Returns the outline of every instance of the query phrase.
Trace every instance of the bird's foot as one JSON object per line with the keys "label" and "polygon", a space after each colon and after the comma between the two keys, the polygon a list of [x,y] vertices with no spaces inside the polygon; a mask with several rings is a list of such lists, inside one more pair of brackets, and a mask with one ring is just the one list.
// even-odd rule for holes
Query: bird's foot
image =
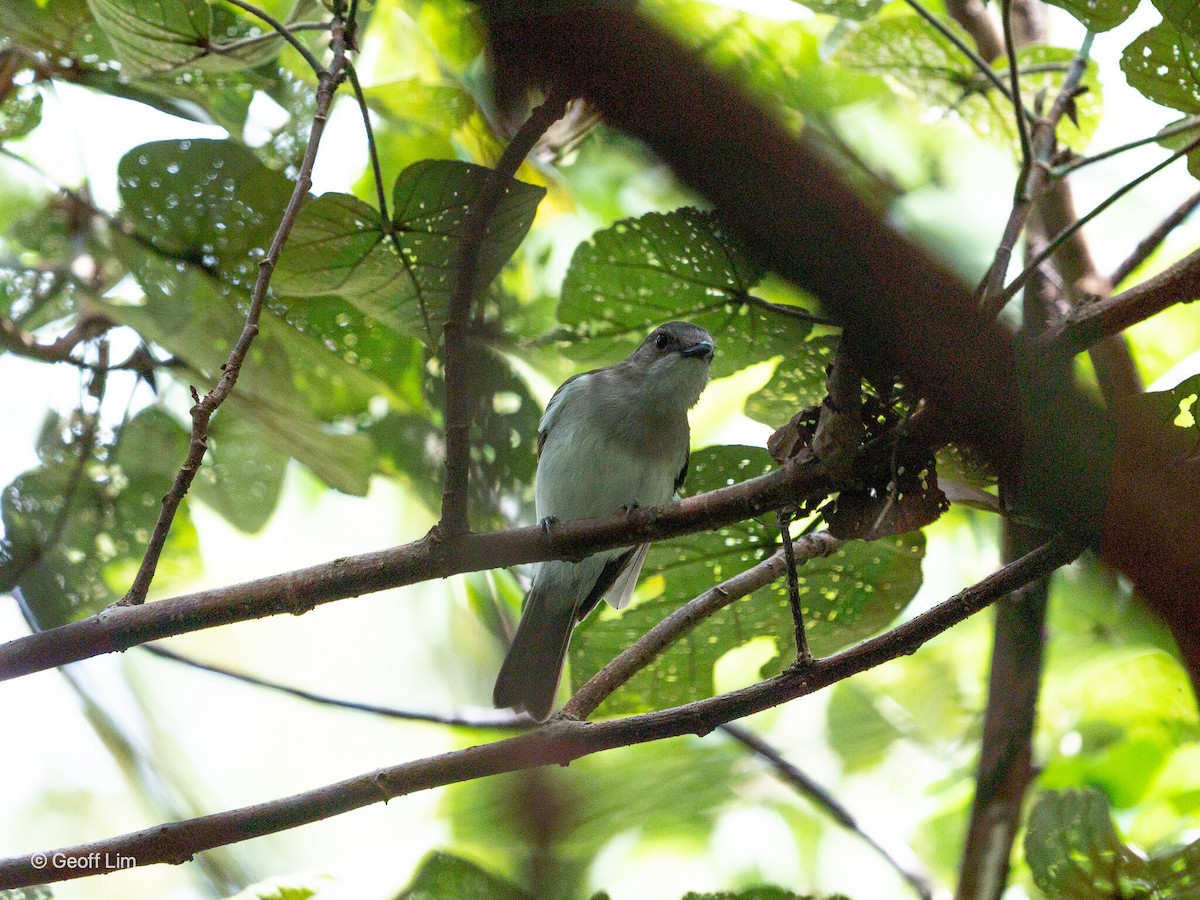
{"label": "bird's foot", "polygon": [[623,504],[620,508],[626,515],[630,515],[641,507],[637,500],[634,500],[627,504]]}
{"label": "bird's foot", "polygon": [[557,516],[551,515],[543,518],[539,523],[540,528],[548,535],[550,534],[552,528],[559,520]]}

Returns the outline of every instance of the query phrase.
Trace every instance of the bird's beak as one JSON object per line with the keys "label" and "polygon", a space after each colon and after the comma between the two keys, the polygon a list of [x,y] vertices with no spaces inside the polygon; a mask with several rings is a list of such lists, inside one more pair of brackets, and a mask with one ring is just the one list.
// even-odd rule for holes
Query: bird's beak
{"label": "bird's beak", "polygon": [[711,361],[714,353],[714,344],[706,340],[702,340],[680,351],[682,357],[700,357],[706,361]]}

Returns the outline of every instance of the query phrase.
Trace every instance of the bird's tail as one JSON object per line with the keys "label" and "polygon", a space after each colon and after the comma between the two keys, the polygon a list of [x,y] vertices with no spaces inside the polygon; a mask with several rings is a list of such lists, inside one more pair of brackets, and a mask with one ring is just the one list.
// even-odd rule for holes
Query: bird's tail
{"label": "bird's tail", "polygon": [[494,705],[498,708],[510,708],[518,712],[524,711],[539,722],[546,720],[552,710],[574,621],[574,609],[572,604],[555,603],[536,582],[529,594],[516,634],[498,675],[493,694]]}

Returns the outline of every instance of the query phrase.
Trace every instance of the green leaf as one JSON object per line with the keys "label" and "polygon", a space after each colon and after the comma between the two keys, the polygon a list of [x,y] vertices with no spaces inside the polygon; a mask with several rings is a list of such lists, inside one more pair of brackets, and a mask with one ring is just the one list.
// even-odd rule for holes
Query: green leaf
{"label": "green leaf", "polygon": [[[39,628],[48,628],[97,613],[123,593],[138,565],[159,512],[162,497],[169,489],[186,450],[186,436],[180,426],[163,411],[150,406],[127,423],[109,443],[99,442],[89,449],[83,439],[83,425],[64,421],[51,413],[43,429],[38,448],[43,465],[21,475],[4,490],[0,503],[5,535],[0,545],[0,583],[20,585],[27,610]],[[160,563],[158,587],[199,572],[198,539],[184,503],[176,516]],[[79,453],[90,452],[90,460],[80,467]]]}
{"label": "green leaf", "polygon": [[[262,439],[280,453],[301,461],[330,486],[354,495],[365,495],[374,465],[375,451],[369,439],[359,434],[336,433],[317,417],[306,397],[298,392],[292,366],[310,339],[293,331],[264,313],[260,334],[251,347],[236,388],[226,405],[254,423]],[[143,306],[97,303],[112,320],[133,328],[146,339],[171,352],[186,368],[178,375],[200,386],[215,380],[243,326],[245,314],[238,309],[236,292],[223,292],[201,272],[186,267],[182,270],[150,255],[133,259],[134,273],[147,295]],[[332,386],[356,377],[331,354],[324,354]]]}
{"label": "green leaf", "polygon": [[[1200,129],[1197,129],[1194,117],[1189,116],[1164,126],[1159,132],[1159,145],[1173,152],[1188,149],[1200,136]],[[1195,178],[1200,179],[1200,148],[1193,147],[1186,154],[1186,165],[1189,173]],[[1175,133],[1170,133],[1176,126],[1186,126],[1186,129]]]}
{"label": "green leaf", "polygon": [[463,898],[493,898],[497,900],[528,900],[528,895],[515,886],[494,876],[475,864],[464,859],[441,852],[432,852],[422,863],[409,886],[400,896],[400,900],[459,900]]}
{"label": "green leaf", "polygon": [[1104,900],[1114,897],[1143,898],[1195,898],[1200,887],[1200,842],[1146,859],[1134,852],[1120,840],[1110,817],[1107,799],[1099,790],[1058,792],[1039,795],[1031,813],[1025,840],[1025,855],[1036,885],[1050,897],[1078,900]]}
{"label": "green leaf", "polygon": [[[281,294],[302,297],[330,294],[340,296],[368,315],[402,332],[436,345],[445,316],[465,213],[491,174],[483,167],[454,161],[426,160],[408,166],[396,181],[393,198],[395,243],[388,238],[378,211],[348,194],[325,194],[305,205],[278,267],[274,284]],[[545,189],[511,179],[493,217],[488,223],[480,248],[476,285],[479,290],[491,282],[518,247],[529,228]]]}
{"label": "green leaf", "polygon": [[[752,519],[716,531],[653,544],[643,569],[642,591],[659,590],[657,596],[640,601],[618,614],[603,612],[581,623],[570,646],[571,682],[576,688],[678,606],[758,562],[777,547],[777,528]],[[850,541],[829,558],[811,560],[797,570],[810,644],[816,654],[825,655],[872,634],[888,624],[906,606],[920,584],[924,539],[918,533],[868,543]],[[601,710],[606,714],[641,712],[701,699],[714,694],[713,667],[727,652],[762,636],[773,639],[778,657],[767,666],[777,670],[794,656],[793,626],[786,586],[783,579],[717,612],[677,642],[606,701]],[[695,495],[775,469],[766,452],[758,448],[728,446],[707,448],[693,454],[687,492]]]}
{"label": "green leaf", "polygon": [[363,93],[368,105],[392,124],[406,128],[432,131],[440,133],[463,124],[477,108],[471,93],[457,82],[446,80],[432,83],[418,78],[410,78],[365,88]]}
{"label": "green leaf", "polygon": [[194,495],[216,511],[234,526],[247,533],[257,532],[265,525],[276,507],[282,489],[288,454],[277,449],[262,434],[257,424],[234,407],[223,410],[211,421],[208,436],[208,452],[192,486]]}
{"label": "green leaf", "polygon": [[1048,0],[1051,4],[1069,12],[1089,30],[1098,33],[1110,30],[1125,21],[1137,8],[1139,0]]}
{"label": "green leaf", "polygon": [[564,283],[557,317],[576,333],[566,352],[575,359],[591,365],[607,365],[634,350],[655,326],[671,319],[685,319],[708,329],[716,339],[717,351],[713,366],[713,377],[728,375],[762,359],[791,352],[811,331],[811,323],[756,301],[749,292],[763,278],[763,270],[743,253],[724,232],[713,213],[685,207],[666,214],[654,213],[620,222],[595,234],[575,251]]}
{"label": "green leaf", "polygon": [[852,679],[837,683],[831,692],[826,714],[827,736],[831,748],[839,757],[846,772],[854,772],[874,767],[882,762],[891,746],[903,735],[879,712],[870,693]]}
{"label": "green leaf", "polygon": [[[982,137],[1008,145],[1015,153],[1019,147],[1013,107],[1010,101],[984,76],[950,39],[913,14],[871,19],[845,41],[834,56],[840,65],[885,77],[923,109],[958,117]],[[1054,94],[1063,82],[1074,50],[1032,45],[1018,52],[1023,98],[1031,98],[1042,90]],[[1068,119],[1059,127],[1062,140],[1073,148],[1082,149],[1098,124],[1102,104],[1096,66],[1090,62],[1080,83],[1089,89],[1076,100],[1077,126]],[[956,23],[946,20],[946,27],[970,45],[971,39]],[[995,64],[1003,83],[1008,84],[1007,61],[1002,59]]]}
{"label": "green leaf", "polygon": [[1162,22],[1143,33],[1124,49],[1120,63],[1130,85],[1154,102],[1188,113],[1200,113],[1200,49],[1194,39],[1183,34],[1168,22]]}
{"label": "green leaf", "polygon": [[838,342],[838,337],[822,336],[802,342],[780,360],[771,378],[764,387],[748,398],[744,408],[747,416],[776,428],[783,425],[802,409],[820,404],[826,393],[826,371]]}
{"label": "green leaf", "polygon": [[815,895],[799,895],[782,888],[767,886],[761,886],[737,892],[698,893],[690,892],[684,895],[683,900],[850,900],[842,894],[817,896]]}
{"label": "green leaf", "polygon": [[33,131],[40,124],[42,111],[42,97],[35,87],[23,87],[12,91],[0,106],[0,143],[22,137]]}
{"label": "green leaf", "polygon": [[1118,413],[1118,417],[1130,416],[1135,409],[1139,420],[1146,416],[1156,426],[1156,437],[1170,447],[1173,456],[1180,460],[1193,460],[1200,449],[1200,375],[1194,375],[1181,382],[1171,390],[1142,393],[1124,402]]}
{"label": "green leaf", "polygon": [[248,288],[258,276],[258,263],[271,241],[294,187],[286,176],[263,165],[250,149],[234,141],[187,139],[147,143],[130,150],[118,163],[118,184],[125,218],[135,226],[136,232],[160,252],[218,273],[233,283]]}
{"label": "green leaf", "polygon": [[209,4],[203,0],[88,0],[97,22],[111,41],[127,77],[137,77],[176,69],[194,62],[206,52],[210,42],[212,19]]}
{"label": "green leaf", "polygon": [[[1154,0],[1154,5],[1162,15],[1165,20],[1182,34],[1193,41],[1200,37],[1200,11],[1193,0]],[[1126,0],[1127,3],[1134,0]]]}

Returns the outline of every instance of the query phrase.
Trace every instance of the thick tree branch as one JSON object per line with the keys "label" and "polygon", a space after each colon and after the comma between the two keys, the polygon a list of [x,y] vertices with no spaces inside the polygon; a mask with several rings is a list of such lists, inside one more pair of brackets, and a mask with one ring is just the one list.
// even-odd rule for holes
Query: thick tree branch
{"label": "thick tree branch", "polygon": [[414,543],[394,549],[350,557],[230,587],[211,590],[137,606],[115,606],[83,620],[0,644],[0,681],[179,634],[282,613],[299,614],[330,601],[467,572],[553,559],[577,559],[598,551],[722,527],[827,492],[831,487],[821,464],[810,461],[791,461],[775,472],[662,507],[641,508],[599,519],[558,523],[550,535],[539,526],[443,539],[436,532]]}
{"label": "thick tree branch", "polygon": [[1074,310],[1068,318],[1046,332],[1039,341],[1041,348],[1056,347],[1070,354],[1084,350],[1100,339],[1120,332],[1178,303],[1187,303],[1200,299],[1200,250],[1196,250],[1163,272],[1106,300],[1084,305]]}
{"label": "thick tree branch", "polygon": [[457,253],[444,333],[446,474],[439,528],[450,537],[468,532],[468,493],[471,405],[469,372],[476,361],[472,359],[468,325],[472,302],[481,285],[477,284],[478,258],[488,224],[511,180],[536,143],[552,124],[564,115],[568,98],[553,92],[529,117],[514,136],[467,211],[462,224],[463,235]]}
{"label": "thick tree branch", "polygon": [[[293,191],[265,257],[260,261],[257,279],[252,291],[244,328],[229,356],[218,383],[191,408],[192,426],[188,452],[171,488],[163,498],[161,510],[143,559],[129,590],[119,604],[136,605],[143,603],[152,581],[175,515],[199,469],[206,452],[209,422],[219,407],[233,391],[250,347],[258,332],[258,322],[275,266],[311,185],[311,174],[334,94],[342,75],[346,51],[343,21],[335,17],[332,24],[332,59],[328,71],[317,66],[318,82],[315,108],[308,141]],[[230,0],[236,5],[260,15],[277,28],[283,28],[276,21],[240,0]]]}
{"label": "thick tree branch", "polygon": [[289,797],[55,851],[0,860],[0,890],[60,881],[97,873],[94,866],[81,865],[80,861],[132,856],[139,867],[162,863],[182,864],[201,851],[293,828],[396,797],[448,784],[547,764],[563,764],[595,752],[687,734],[703,735],[728,722],[814,692],[860,672],[916,650],[927,641],[984,608],[1008,592],[1069,562],[1080,552],[1078,541],[1059,537],[925,613],[880,636],[800,670],[793,669],[742,690],[671,709],[599,723],[558,719],[539,730],[500,741],[379,770]]}

